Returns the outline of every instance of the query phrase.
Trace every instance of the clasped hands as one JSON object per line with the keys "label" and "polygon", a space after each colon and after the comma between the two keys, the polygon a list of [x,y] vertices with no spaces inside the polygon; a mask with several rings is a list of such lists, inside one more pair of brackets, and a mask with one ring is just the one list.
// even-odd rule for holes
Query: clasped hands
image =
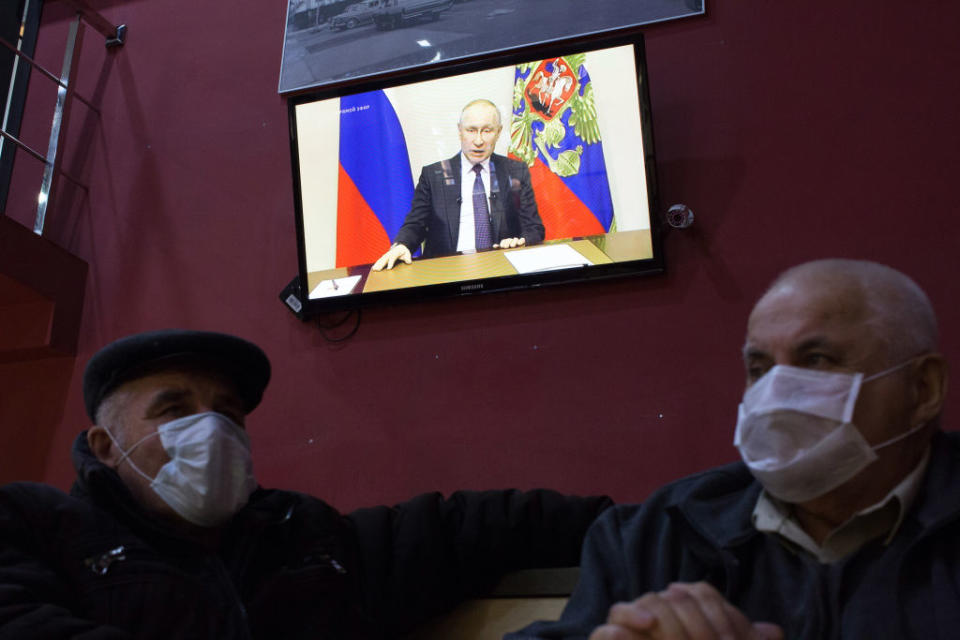
{"label": "clasped hands", "polygon": [[590,640],[784,640],[783,630],[775,624],[762,622],[752,622],[738,609],[731,604],[712,586],[704,582],[693,583],[674,583],[661,592],[651,592],[631,602],[619,603],[610,608],[607,624],[597,628],[590,636]]}
{"label": "clasped hands", "polygon": [[[374,271],[380,271],[385,268],[391,270],[399,260],[411,265],[412,260],[412,256],[408,247],[401,243],[394,245],[386,252],[378,258],[371,268]],[[506,249],[523,246],[525,243],[525,238],[521,237],[503,238],[499,243],[493,245],[493,249]]]}

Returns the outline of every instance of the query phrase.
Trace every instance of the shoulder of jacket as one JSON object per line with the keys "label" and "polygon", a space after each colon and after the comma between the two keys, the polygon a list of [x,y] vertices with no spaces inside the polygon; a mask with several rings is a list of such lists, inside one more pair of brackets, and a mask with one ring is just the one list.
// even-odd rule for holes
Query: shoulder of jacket
{"label": "shoulder of jacket", "polygon": [[745,465],[740,461],[708,469],[680,479],[667,485],[661,490],[665,498],[675,501],[688,500],[709,500],[733,493],[740,493],[756,482]]}
{"label": "shoulder of jacket", "polygon": [[655,490],[643,503],[634,505],[619,505],[615,508],[619,510],[617,517],[621,518],[635,515],[641,507],[656,508],[668,508],[682,503],[695,502],[707,502],[726,499],[728,496],[741,494],[756,482],[742,461],[708,469],[673,481]]}
{"label": "shoulder of jacket", "polygon": [[27,482],[17,482],[0,487],[0,531],[13,537],[26,536],[33,538],[70,532],[110,529],[117,524],[112,515],[101,510],[86,499],[72,496],[50,485]]}
{"label": "shoulder of jacket", "polygon": [[521,169],[526,168],[527,164],[520,160],[499,154],[493,154],[491,157],[491,161],[497,166],[501,166],[513,169]]}
{"label": "shoulder of jacket", "polygon": [[80,502],[77,498],[72,497],[58,488],[42,483],[21,481],[0,486],[0,506],[13,502],[31,506],[35,508],[48,508],[59,503],[66,503],[75,501]]}
{"label": "shoulder of jacket", "polygon": [[650,535],[660,537],[673,535],[675,524],[686,521],[687,517],[676,518],[677,513],[715,513],[717,509],[724,511],[744,499],[754,480],[742,463],[735,463],[700,472],[669,483],[651,493],[649,497],[641,503],[619,504],[606,511],[599,517],[595,526],[611,535],[621,537],[626,541],[638,541]]}

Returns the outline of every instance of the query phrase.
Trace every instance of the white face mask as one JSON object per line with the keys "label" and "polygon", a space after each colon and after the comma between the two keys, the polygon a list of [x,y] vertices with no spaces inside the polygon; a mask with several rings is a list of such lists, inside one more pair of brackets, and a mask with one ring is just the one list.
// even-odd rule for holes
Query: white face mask
{"label": "white face mask", "polygon": [[[186,416],[160,425],[156,433],[145,436],[123,453],[120,462],[145,440],[159,435],[163,447],[170,459],[158,472],[155,478],[150,478],[129,459],[132,468],[151,483],[151,487],[172,509],[189,522],[204,527],[218,526],[228,520],[245,505],[257,484],[253,476],[252,459],[248,436],[242,428],[224,415],[212,411]],[[123,451],[112,435],[107,431],[114,443]]]}
{"label": "white face mask", "polygon": [[773,367],[747,390],[739,407],[734,443],[752,474],[772,496],[789,503],[804,502],[820,496],[840,486],[878,458],[875,451],[907,437],[923,428],[922,424],[872,448],[851,421],[861,384],[899,370],[908,364],[909,360],[866,378],[861,374],[836,373],[779,365]]}

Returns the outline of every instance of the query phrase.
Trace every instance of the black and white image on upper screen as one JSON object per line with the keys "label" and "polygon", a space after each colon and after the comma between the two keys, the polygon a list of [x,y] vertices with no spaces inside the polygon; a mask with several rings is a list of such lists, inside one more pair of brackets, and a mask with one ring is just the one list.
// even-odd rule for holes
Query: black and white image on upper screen
{"label": "black and white image on upper screen", "polygon": [[465,58],[541,43],[604,32],[704,13],[704,0],[289,0],[278,92],[286,93],[424,65]]}

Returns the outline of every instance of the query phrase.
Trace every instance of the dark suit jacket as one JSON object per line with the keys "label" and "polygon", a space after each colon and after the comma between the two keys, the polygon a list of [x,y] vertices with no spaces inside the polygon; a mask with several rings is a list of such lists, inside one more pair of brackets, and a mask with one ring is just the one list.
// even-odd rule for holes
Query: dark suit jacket
{"label": "dark suit jacket", "polygon": [[[455,254],[459,235],[461,188],[461,153],[452,158],[428,165],[423,168],[409,212],[394,241],[406,245],[413,253],[424,240],[423,257],[428,258]],[[522,162],[494,154],[491,158],[490,213],[492,237],[494,243],[509,237],[524,237],[527,244],[537,244],[544,240],[544,227],[539,216],[527,166]]]}

